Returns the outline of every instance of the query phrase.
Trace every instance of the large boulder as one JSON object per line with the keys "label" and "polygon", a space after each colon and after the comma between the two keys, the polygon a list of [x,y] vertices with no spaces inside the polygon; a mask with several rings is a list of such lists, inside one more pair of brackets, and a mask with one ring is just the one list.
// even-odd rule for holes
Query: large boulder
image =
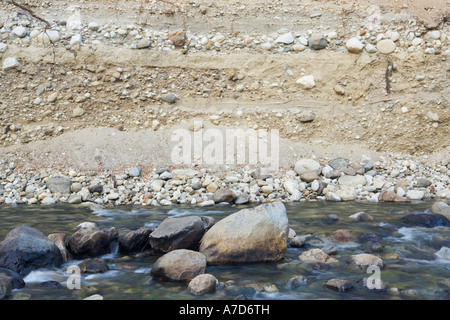
{"label": "large boulder", "polygon": [[68,248],[70,252],[74,257],[78,258],[95,257],[101,255],[106,254],[111,252],[111,244],[118,239],[118,233],[115,227],[109,228],[100,228],[92,223],[86,223],[73,234],[68,243]]}
{"label": "large boulder", "polygon": [[165,254],[159,258],[154,264],[151,271],[151,275],[158,278],[162,278],[166,280],[181,281],[190,280],[201,274],[205,273],[207,261],[205,256],[201,253],[195,251],[183,249],[178,249]]}
{"label": "large boulder", "polygon": [[41,268],[46,268],[59,267],[63,261],[59,248],[52,242],[41,232],[35,229],[25,225],[16,228],[9,232],[0,245],[0,266],[14,271],[22,275],[25,275],[34,270]]}
{"label": "large boulder", "polygon": [[119,235],[119,252],[127,254],[128,253],[138,252],[143,251],[149,247],[149,238],[150,234],[155,230],[149,227],[142,227],[135,230],[123,233]]}
{"label": "large boulder", "polygon": [[283,258],[287,248],[287,240],[289,227],[286,212],[286,208],[282,202],[277,201],[272,203],[266,203],[253,208],[244,209],[230,215],[219,221],[206,232],[201,241],[199,251],[205,254],[208,263],[213,264],[243,263],[250,262],[278,261]]}
{"label": "large boulder", "polygon": [[181,217],[174,218],[170,217],[165,219],[149,236],[148,240],[152,249],[165,253],[177,249],[182,249],[197,250],[199,246],[199,243],[209,225],[209,221],[207,217],[193,216],[187,216]]}

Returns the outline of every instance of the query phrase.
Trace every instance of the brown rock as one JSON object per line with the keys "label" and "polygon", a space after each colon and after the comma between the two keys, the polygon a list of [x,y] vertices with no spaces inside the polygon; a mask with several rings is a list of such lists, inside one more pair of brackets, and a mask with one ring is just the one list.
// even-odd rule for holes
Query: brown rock
{"label": "brown rock", "polygon": [[315,248],[308,251],[303,252],[299,257],[300,260],[305,261],[314,261],[324,263],[336,263],[340,262],[336,259],[330,256],[322,250],[317,248]]}
{"label": "brown rock", "polygon": [[63,262],[66,262],[70,260],[70,255],[65,244],[66,234],[62,233],[54,233],[56,234],[52,234],[48,235],[49,240],[56,244],[56,245],[59,249],[61,253],[62,259],[63,257]]}
{"label": "brown rock", "polygon": [[173,42],[176,47],[182,47],[185,45],[186,41],[186,33],[183,31],[178,31],[168,35],[168,39]]}
{"label": "brown rock", "polygon": [[319,180],[320,178],[318,174],[314,172],[308,172],[310,173],[305,173],[300,176],[301,180],[306,182],[309,183],[315,180]]}
{"label": "brown rock", "polygon": [[346,230],[341,229],[337,230],[333,233],[332,240],[336,242],[350,242],[355,241],[355,237],[351,232],[347,230]]}

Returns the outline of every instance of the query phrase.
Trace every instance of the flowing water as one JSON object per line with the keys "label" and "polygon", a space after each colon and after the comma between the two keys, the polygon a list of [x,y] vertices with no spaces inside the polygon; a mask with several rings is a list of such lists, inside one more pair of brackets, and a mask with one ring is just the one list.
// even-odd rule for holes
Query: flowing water
{"label": "flowing water", "polygon": [[[66,268],[77,264],[82,260],[71,260],[55,270],[36,270],[25,276],[26,287],[12,291],[16,297],[20,294],[36,299],[80,299],[97,292],[105,299],[128,300],[156,299],[160,300],[209,299],[232,299],[242,294],[251,299],[280,299],[284,300],[303,299],[441,299],[449,297],[450,273],[450,227],[429,228],[408,226],[401,223],[400,218],[408,213],[429,212],[432,203],[424,202],[401,204],[390,204],[307,202],[286,205],[290,227],[299,235],[314,235],[303,248],[288,248],[284,259],[278,262],[217,266],[208,266],[206,272],[214,275],[221,283],[215,293],[196,297],[187,292],[187,283],[171,282],[151,279],[150,270],[158,255],[123,256],[115,247],[111,253],[100,257],[107,261],[110,270],[101,274],[82,274],[81,289],[67,289],[67,279],[71,276]],[[243,207],[215,207],[203,208],[176,206],[170,207],[122,207],[94,210],[78,206],[35,206],[1,207],[0,212],[0,240],[15,227],[24,224],[37,229],[46,234],[62,232],[69,238],[79,223],[87,221],[94,221],[101,226],[118,228],[119,233],[145,226],[157,227],[167,216],[175,217],[187,215],[204,215],[212,217],[217,221]],[[386,266],[380,273],[381,279],[388,290],[370,290],[361,283],[373,274],[353,270],[346,262],[348,256],[364,252],[375,254],[382,258]],[[317,268],[319,264],[300,261],[298,257],[303,251],[313,248],[329,248],[332,244],[335,248],[333,256],[340,262]],[[350,292],[335,292],[325,287],[326,281],[333,278],[348,279],[354,285]],[[381,240],[377,253],[360,243],[358,239],[365,234],[376,234]],[[331,242],[331,235],[338,229],[348,229],[356,238],[354,242]],[[375,218],[373,222],[353,222],[347,217],[363,210]],[[290,278],[297,275],[306,276],[307,283],[293,289],[286,284]],[[60,290],[41,287],[40,283],[52,280],[62,283]],[[340,220],[333,222],[327,219],[330,214],[336,214]]]}

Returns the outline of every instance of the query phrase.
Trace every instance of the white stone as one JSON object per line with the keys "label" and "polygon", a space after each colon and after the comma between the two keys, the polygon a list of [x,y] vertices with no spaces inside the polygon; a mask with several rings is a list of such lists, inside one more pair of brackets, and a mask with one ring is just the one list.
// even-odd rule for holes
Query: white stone
{"label": "white stone", "polygon": [[72,46],[78,44],[82,44],[82,39],[81,34],[76,34],[72,36],[70,41],[70,45]]}
{"label": "white stone", "polygon": [[100,26],[97,22],[90,22],[88,26],[89,30],[94,31],[95,31],[99,30]]}
{"label": "white stone", "polygon": [[47,30],[43,32],[42,32],[37,36],[37,40],[41,43],[46,44],[48,44],[52,42],[56,42],[60,40],[60,35],[58,31],[56,30]]}
{"label": "white stone", "polygon": [[411,43],[413,46],[417,46],[421,44],[423,41],[424,40],[420,38],[416,38],[414,39],[413,39]]}
{"label": "white stone", "polygon": [[319,190],[320,186],[319,182],[318,180],[314,180],[311,184],[311,187],[312,191],[316,192],[317,191]]}
{"label": "white stone", "polygon": [[290,32],[283,34],[278,37],[275,41],[275,43],[280,43],[289,44],[293,43],[295,39],[291,32]]}
{"label": "white stone", "polygon": [[411,200],[422,200],[424,198],[425,194],[425,192],[421,190],[410,190],[406,192],[406,197]]}
{"label": "white stone", "polygon": [[8,57],[3,61],[2,68],[5,71],[11,70],[12,69],[17,68],[21,66],[19,62],[14,58],[12,57]]}
{"label": "white stone", "polygon": [[337,39],[338,37],[338,36],[337,32],[333,31],[333,32],[328,33],[327,38],[331,40]]}
{"label": "white stone", "polygon": [[16,26],[12,31],[12,33],[18,37],[23,38],[28,34],[28,29],[22,26]]}
{"label": "white stone", "polygon": [[349,52],[354,53],[358,53],[362,52],[363,48],[364,48],[364,44],[360,42],[357,38],[350,38],[346,43],[346,47]]}
{"label": "white stone", "polygon": [[338,195],[333,192],[329,191],[330,192],[327,192],[325,196],[326,200],[331,201],[340,202],[341,200],[341,199]]}
{"label": "white stone", "polygon": [[309,75],[301,77],[297,80],[297,84],[299,84],[305,89],[310,89],[314,87],[315,85],[315,81],[314,76],[310,75]]}
{"label": "white stone", "polygon": [[439,30],[432,30],[434,31],[429,31],[425,36],[425,40],[436,40],[440,39],[440,37],[441,35]]}
{"label": "white stone", "polygon": [[395,42],[390,39],[383,39],[377,43],[376,47],[380,53],[385,54],[389,54],[395,51],[396,47],[396,46]]}
{"label": "white stone", "polygon": [[261,48],[265,50],[271,50],[272,48],[272,44],[270,42],[266,42],[261,44]]}
{"label": "white stone", "polygon": [[312,159],[302,159],[298,161],[295,164],[294,170],[296,171],[298,175],[301,175],[305,173],[314,172],[318,174],[322,171],[322,167],[319,162],[316,161]]}
{"label": "white stone", "polygon": [[375,46],[369,43],[368,42],[365,46],[365,50],[369,53],[374,53],[378,52],[378,51]]}
{"label": "white stone", "polygon": [[352,176],[344,175],[339,178],[339,184],[342,185],[351,186],[355,187],[359,185],[363,185],[362,186],[366,185],[366,178],[363,176],[358,176],[360,175],[354,176]]}
{"label": "white stone", "polygon": [[0,53],[5,53],[7,51],[8,47],[8,45],[4,43],[0,42]]}

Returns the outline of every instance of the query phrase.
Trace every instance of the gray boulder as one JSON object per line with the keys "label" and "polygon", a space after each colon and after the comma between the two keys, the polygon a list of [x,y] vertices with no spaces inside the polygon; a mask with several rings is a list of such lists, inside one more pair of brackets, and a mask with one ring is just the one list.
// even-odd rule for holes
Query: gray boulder
{"label": "gray boulder", "polygon": [[150,244],[151,248],[164,253],[177,249],[183,249],[198,250],[199,243],[205,232],[211,225],[211,221],[207,217],[193,216],[184,216],[186,217],[171,218],[173,217],[166,218],[149,236],[148,241]]}
{"label": "gray boulder", "polygon": [[151,271],[151,275],[158,278],[162,278],[166,280],[181,281],[190,280],[205,272],[207,263],[206,258],[203,254],[195,251],[183,249],[178,249],[165,254],[159,258],[154,264]]}
{"label": "gray boulder", "polygon": [[71,186],[72,182],[70,178],[59,176],[61,177],[56,177],[48,178],[45,182],[47,187],[50,191],[52,194],[57,193],[66,194],[70,194],[71,192]]}
{"label": "gray boulder", "polygon": [[138,229],[128,232],[123,233],[119,235],[119,252],[124,253],[130,253],[143,251],[149,247],[149,236],[155,229],[148,227],[142,227]]}
{"label": "gray boulder", "polygon": [[277,261],[283,258],[287,248],[287,240],[289,227],[286,212],[286,208],[282,202],[278,201],[271,203],[266,203],[256,207],[242,210],[228,216],[218,222],[206,232],[201,241],[199,251],[205,255],[208,263],[215,264],[254,262]]}
{"label": "gray boulder", "polygon": [[46,268],[59,267],[63,261],[59,248],[52,242],[41,232],[28,226],[24,225],[16,228],[9,232],[0,245],[0,267],[4,267],[20,274],[21,275],[25,275],[34,270],[41,268]]}
{"label": "gray boulder", "polygon": [[0,300],[3,299],[4,299],[10,296],[13,288],[11,284],[11,282],[9,278],[5,276],[0,275]]}

